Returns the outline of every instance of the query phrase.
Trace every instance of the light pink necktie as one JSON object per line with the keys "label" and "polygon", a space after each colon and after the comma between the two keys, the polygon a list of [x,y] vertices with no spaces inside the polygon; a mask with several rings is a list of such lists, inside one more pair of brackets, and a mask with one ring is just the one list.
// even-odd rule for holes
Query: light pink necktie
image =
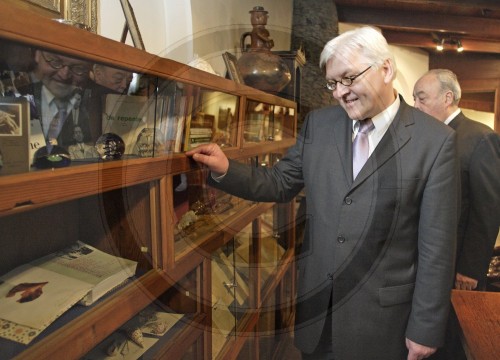
{"label": "light pink necktie", "polygon": [[353,142],[353,179],[355,179],[367,160],[369,155],[369,147],[368,134],[374,127],[371,119],[366,119],[368,120],[359,121],[359,129],[357,134]]}
{"label": "light pink necktie", "polygon": [[48,143],[53,145],[57,145],[57,139],[65,121],[67,116],[67,110],[66,112],[67,105],[66,103],[57,104],[58,108],[58,111],[52,120],[49,126],[47,137]]}

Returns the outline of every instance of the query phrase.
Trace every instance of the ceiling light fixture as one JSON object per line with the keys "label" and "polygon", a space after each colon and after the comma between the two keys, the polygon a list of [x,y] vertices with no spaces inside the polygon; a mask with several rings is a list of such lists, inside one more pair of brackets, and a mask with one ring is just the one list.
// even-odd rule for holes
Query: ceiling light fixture
{"label": "ceiling light fixture", "polygon": [[443,37],[440,41],[439,39],[438,42],[436,46],[436,50],[439,51],[443,51],[444,47],[444,46],[445,41]]}

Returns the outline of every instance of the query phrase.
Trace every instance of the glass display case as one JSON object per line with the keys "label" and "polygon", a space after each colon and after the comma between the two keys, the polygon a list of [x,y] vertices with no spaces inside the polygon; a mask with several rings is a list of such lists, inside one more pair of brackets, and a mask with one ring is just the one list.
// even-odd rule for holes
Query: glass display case
{"label": "glass display case", "polygon": [[243,137],[244,143],[254,143],[276,141],[293,138],[295,134],[295,129],[291,120],[295,117],[295,109],[284,106],[275,105],[263,102],[253,100],[249,100],[246,105]]}
{"label": "glass display case", "polygon": [[[261,307],[279,292],[284,299],[294,293],[289,274],[294,271],[293,204],[256,203],[239,199],[207,186],[207,171],[187,158],[183,152],[207,142],[217,142],[229,158],[259,166],[271,166],[296,140],[296,103],[99,36],[31,13],[11,0],[5,2],[0,13],[0,217],[1,237],[0,286],[5,296],[0,299],[0,351],[2,358],[45,359],[92,359],[115,354],[129,358],[234,358],[245,346],[252,346],[252,358],[258,358],[258,333],[250,343],[246,334],[256,331]],[[279,300],[288,303],[287,316],[291,316],[293,299]]]}

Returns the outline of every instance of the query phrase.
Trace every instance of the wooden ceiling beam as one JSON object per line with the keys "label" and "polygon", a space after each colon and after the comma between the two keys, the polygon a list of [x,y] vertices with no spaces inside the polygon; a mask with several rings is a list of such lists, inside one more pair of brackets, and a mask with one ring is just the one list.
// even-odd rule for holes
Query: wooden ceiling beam
{"label": "wooden ceiling beam", "polygon": [[416,30],[434,32],[442,32],[458,34],[462,34],[474,37],[487,38],[493,40],[500,40],[500,19],[438,14],[431,14],[423,12],[414,12],[377,8],[373,8],[346,6],[337,6],[338,17],[340,22],[371,25],[381,27],[389,27],[410,30]]}
{"label": "wooden ceiling beam", "polygon": [[[403,32],[384,29],[382,31],[389,44],[432,49],[436,49],[436,43],[434,42],[430,33]],[[464,48],[464,51],[469,52],[492,53],[500,53],[500,42],[496,41],[488,41],[479,39],[461,38],[461,41]],[[451,46],[445,46],[445,49],[455,49]]]}
{"label": "wooden ceiling beam", "polygon": [[335,3],[339,5],[348,5],[372,7],[380,6],[381,7],[401,7],[407,5],[430,6],[439,6],[444,7],[451,6],[465,8],[485,8],[495,10],[500,10],[500,3],[496,0],[473,0],[475,1],[467,0],[334,0]]}

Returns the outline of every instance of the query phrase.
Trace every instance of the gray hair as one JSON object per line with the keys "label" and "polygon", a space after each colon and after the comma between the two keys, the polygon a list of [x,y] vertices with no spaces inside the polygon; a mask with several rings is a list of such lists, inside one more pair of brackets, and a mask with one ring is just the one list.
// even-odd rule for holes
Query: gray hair
{"label": "gray hair", "polygon": [[427,72],[427,74],[432,74],[436,76],[436,78],[439,82],[441,91],[443,92],[450,91],[453,93],[453,101],[454,105],[458,105],[461,98],[461,88],[457,78],[456,74],[450,70],[446,69],[432,69]]}
{"label": "gray hair", "polygon": [[390,50],[387,42],[381,33],[374,28],[369,26],[365,26],[341,34],[328,42],[325,46],[320,56],[320,68],[324,70],[328,61],[333,57],[345,57],[352,55],[361,54],[373,67],[378,68],[388,59],[392,64],[394,70],[393,81],[396,76],[397,72],[396,62],[394,56]]}

